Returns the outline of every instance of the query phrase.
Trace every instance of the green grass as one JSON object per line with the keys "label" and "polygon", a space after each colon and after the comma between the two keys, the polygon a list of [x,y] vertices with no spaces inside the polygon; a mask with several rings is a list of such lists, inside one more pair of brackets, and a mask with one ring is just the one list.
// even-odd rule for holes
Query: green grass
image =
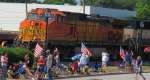
{"label": "green grass", "polygon": [[25,54],[28,53],[30,54],[32,60],[33,58],[33,53],[27,49],[23,48],[19,48],[17,47],[15,48],[0,48],[0,56],[3,52],[7,52],[8,54],[8,59],[9,57],[8,61],[9,59],[9,63],[16,63],[20,61],[21,60],[23,60]]}

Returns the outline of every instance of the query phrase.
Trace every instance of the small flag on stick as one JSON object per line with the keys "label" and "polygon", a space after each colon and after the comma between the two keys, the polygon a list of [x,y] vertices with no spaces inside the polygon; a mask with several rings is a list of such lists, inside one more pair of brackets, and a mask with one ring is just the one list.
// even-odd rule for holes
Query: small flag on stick
{"label": "small flag on stick", "polygon": [[125,60],[125,52],[121,46],[120,47],[120,55],[121,59]]}
{"label": "small flag on stick", "polygon": [[150,52],[150,47],[145,47],[144,50],[144,52]]}
{"label": "small flag on stick", "polygon": [[41,55],[41,54],[43,50],[43,49],[37,42],[34,52],[34,56],[37,57],[40,55]]}
{"label": "small flag on stick", "polygon": [[82,43],[81,44],[81,50],[82,54],[88,55],[89,57],[93,55],[92,54],[88,48]]}

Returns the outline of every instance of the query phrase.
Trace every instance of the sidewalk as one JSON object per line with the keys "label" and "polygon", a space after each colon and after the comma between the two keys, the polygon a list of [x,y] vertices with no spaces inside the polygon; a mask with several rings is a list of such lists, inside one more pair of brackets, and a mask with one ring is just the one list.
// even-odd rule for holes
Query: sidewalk
{"label": "sidewalk", "polygon": [[[59,77],[55,77],[55,79],[59,79],[68,78],[83,77],[91,76],[95,76],[108,75],[112,75],[125,74],[135,74],[130,72],[126,72],[123,70],[119,70],[118,67],[109,66],[107,70],[108,70],[107,73],[97,72],[89,72],[91,73],[87,75],[83,74],[69,74],[61,75],[63,74],[59,75],[57,76]],[[144,68],[144,73],[150,73],[150,69],[149,66],[144,66],[143,70]],[[149,80],[150,80],[150,79],[149,78]]]}
{"label": "sidewalk", "polygon": [[[76,77],[64,78],[58,79],[54,79],[57,80],[135,80],[135,74],[108,74],[110,75],[106,74],[108,75],[104,74],[105,75],[101,74],[103,75],[88,76],[84,76],[80,77],[82,76],[78,77],[80,76]],[[144,77],[145,75],[146,80],[150,80],[150,73],[144,73]],[[141,77],[138,77],[139,80],[142,80]]]}
{"label": "sidewalk", "polygon": [[132,73],[101,73],[93,72],[89,74],[76,74],[64,75],[60,75],[57,77],[54,78],[57,79],[63,79],[67,78],[65,79],[70,78],[83,77],[87,77],[91,76],[89,77],[95,76],[99,76],[112,75],[125,74],[134,74]]}

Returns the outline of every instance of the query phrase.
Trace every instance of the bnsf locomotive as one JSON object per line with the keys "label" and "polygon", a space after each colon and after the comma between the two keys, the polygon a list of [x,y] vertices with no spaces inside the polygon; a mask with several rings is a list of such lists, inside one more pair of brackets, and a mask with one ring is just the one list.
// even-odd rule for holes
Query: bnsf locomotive
{"label": "bnsf locomotive", "polygon": [[75,13],[60,11],[52,9],[48,9],[38,8],[32,10],[28,13],[28,17],[24,20],[21,22],[19,30],[20,32],[18,39],[24,44],[25,43],[37,42],[38,41],[42,43],[44,43],[47,39],[48,44],[55,45],[71,45],[78,44],[81,42],[86,42],[90,44],[106,43],[117,43],[122,42],[123,30],[124,29],[118,28],[114,28],[109,22],[104,19],[95,18],[91,16],[86,15],[81,13]]}

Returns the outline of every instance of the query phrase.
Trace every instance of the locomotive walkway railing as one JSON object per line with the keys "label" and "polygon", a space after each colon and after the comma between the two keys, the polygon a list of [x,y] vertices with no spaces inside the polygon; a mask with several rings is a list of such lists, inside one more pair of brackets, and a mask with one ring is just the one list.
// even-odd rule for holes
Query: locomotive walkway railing
{"label": "locomotive walkway railing", "polygon": [[[107,46],[118,46],[122,45],[126,46],[128,44],[124,44],[120,42],[118,43],[107,42],[93,41],[91,42],[87,41],[83,41],[86,45],[93,47]],[[53,40],[55,41],[49,41],[51,45],[55,45],[68,46],[81,46],[81,43],[82,41],[59,41]]]}

